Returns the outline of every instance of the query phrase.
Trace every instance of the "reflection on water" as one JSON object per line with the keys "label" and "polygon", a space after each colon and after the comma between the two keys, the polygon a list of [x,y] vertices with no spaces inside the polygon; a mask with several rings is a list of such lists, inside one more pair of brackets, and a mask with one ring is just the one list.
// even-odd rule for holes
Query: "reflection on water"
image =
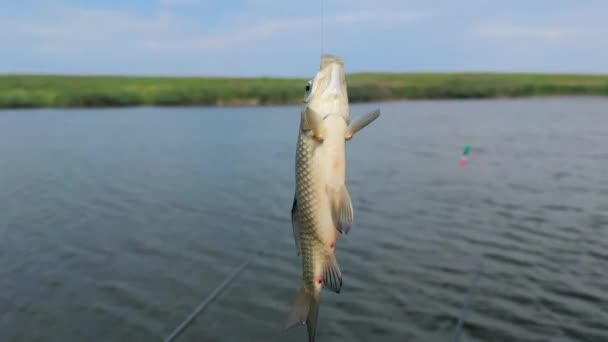
{"label": "reflection on water", "polygon": [[[4,209],[0,227],[0,341],[88,340],[93,341],[159,340],[174,329],[240,262],[255,254],[252,264],[177,341],[306,341],[305,328],[281,331],[301,276],[289,218],[294,182],[294,154],[299,113],[296,107],[263,108],[223,108],[2,111],[0,115],[0,206]],[[449,341],[478,261],[484,264],[461,341],[608,341],[608,279],[604,272],[608,257],[608,125],[604,125],[607,99],[571,99],[400,102],[352,106],[354,116],[379,105],[383,115],[348,144],[348,185],[356,212],[352,233],[340,240],[336,252],[345,279],[341,294],[323,292],[318,341]],[[469,162],[463,169],[457,165],[463,145],[472,144]]]}

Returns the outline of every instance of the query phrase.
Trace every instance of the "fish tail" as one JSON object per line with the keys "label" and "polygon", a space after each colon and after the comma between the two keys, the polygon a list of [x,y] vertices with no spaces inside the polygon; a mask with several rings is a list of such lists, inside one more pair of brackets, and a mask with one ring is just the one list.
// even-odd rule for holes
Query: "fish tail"
{"label": "fish tail", "polygon": [[286,324],[285,328],[288,329],[299,323],[306,322],[309,338],[309,342],[314,342],[315,340],[317,323],[320,303],[320,293],[314,293],[304,287],[301,287],[297,294]]}
{"label": "fish tail", "polygon": [[313,342],[315,341],[318,316],[320,303],[320,299],[318,295],[316,296],[312,296],[310,302],[309,306],[309,310],[306,321],[309,339],[309,342]]}

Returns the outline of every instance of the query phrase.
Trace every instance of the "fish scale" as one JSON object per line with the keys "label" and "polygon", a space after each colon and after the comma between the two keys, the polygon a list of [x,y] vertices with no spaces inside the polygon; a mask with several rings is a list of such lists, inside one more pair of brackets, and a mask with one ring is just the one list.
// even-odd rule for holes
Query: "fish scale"
{"label": "fish scale", "polygon": [[300,230],[300,245],[302,256],[303,278],[304,284],[309,285],[313,285],[315,280],[313,263],[314,251],[322,241],[317,233],[315,218],[315,214],[320,210],[320,201],[314,194],[314,190],[317,185],[312,174],[312,167],[311,163],[315,152],[315,142],[304,134],[300,134],[296,156],[296,194],[298,209],[298,219]]}

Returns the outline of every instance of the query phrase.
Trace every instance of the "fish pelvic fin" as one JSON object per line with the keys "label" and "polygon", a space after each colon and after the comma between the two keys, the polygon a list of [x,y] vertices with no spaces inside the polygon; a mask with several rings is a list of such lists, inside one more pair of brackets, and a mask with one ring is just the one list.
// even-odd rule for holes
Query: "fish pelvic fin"
{"label": "fish pelvic fin", "polygon": [[325,266],[323,273],[323,283],[325,287],[339,294],[342,286],[342,277],[341,272],[334,253],[332,251],[328,256],[327,263]]}
{"label": "fish pelvic fin", "polygon": [[328,184],[326,187],[330,201],[332,219],[335,226],[338,231],[343,234],[347,234],[353,222],[353,210],[350,197],[345,185],[343,184],[338,187],[334,187]]}
{"label": "fish pelvic fin", "polygon": [[381,110],[377,109],[366,113],[357,119],[351,122],[347,129],[345,134],[345,138],[348,142],[355,134],[375,120],[380,116],[380,111]]}
{"label": "fish pelvic fin", "polygon": [[319,114],[310,108],[306,108],[301,114],[301,130],[307,135],[320,142],[323,142],[325,135],[324,129],[322,123],[323,120]]}
{"label": "fish pelvic fin", "polygon": [[286,330],[291,328],[297,324],[306,323],[309,337],[309,342],[315,342],[316,331],[320,301],[320,293],[313,293],[304,287],[301,287],[298,292],[295,298],[294,303],[285,326]]}

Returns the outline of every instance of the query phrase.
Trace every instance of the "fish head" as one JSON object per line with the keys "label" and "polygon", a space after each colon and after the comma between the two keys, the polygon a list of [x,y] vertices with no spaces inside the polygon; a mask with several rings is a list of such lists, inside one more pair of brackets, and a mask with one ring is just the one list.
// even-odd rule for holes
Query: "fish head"
{"label": "fish head", "polygon": [[320,68],[314,78],[307,82],[306,89],[305,106],[317,115],[321,116],[320,119],[324,119],[331,115],[336,115],[340,116],[345,120],[347,125],[350,123],[350,117],[347,87],[345,77],[343,60],[336,56],[325,54],[321,56]]}

